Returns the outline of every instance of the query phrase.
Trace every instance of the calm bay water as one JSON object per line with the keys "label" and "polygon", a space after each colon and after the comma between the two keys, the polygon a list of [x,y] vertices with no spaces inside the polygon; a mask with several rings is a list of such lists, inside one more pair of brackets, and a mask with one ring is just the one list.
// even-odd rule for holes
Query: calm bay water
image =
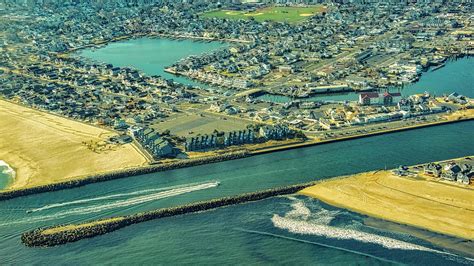
{"label": "calm bay water", "polygon": [[[389,91],[400,91],[404,97],[405,96],[426,92],[439,96],[454,92],[471,97],[474,97],[474,57],[468,57],[448,62],[444,68],[434,71],[429,70],[423,74],[418,82],[406,86],[402,88],[393,88]],[[345,94],[322,95],[304,99],[308,101],[334,101],[357,100],[359,95],[355,93],[347,93]],[[267,94],[259,97],[261,100],[284,103],[292,100],[288,97],[284,96],[272,95]]]}
{"label": "calm bay water", "polygon": [[193,55],[198,55],[216,50],[227,46],[228,44],[220,42],[194,41],[190,40],[153,38],[140,38],[119,42],[115,42],[98,49],[86,49],[79,52],[80,56],[100,62],[105,62],[120,67],[132,67],[140,70],[149,75],[159,75],[167,79],[172,79],[183,84],[205,86],[201,83],[195,81],[182,76],[173,75],[164,71],[165,68],[177,62],[181,59]]}
{"label": "calm bay water", "polygon": [[[402,232],[373,227],[366,224],[364,216],[329,206],[307,197],[277,197],[257,202],[217,209],[212,211],[168,218],[131,226],[106,235],[54,248],[27,248],[20,243],[20,233],[42,226],[82,221],[132,213],[257,190],[379,169],[396,167],[402,164],[409,165],[471,155],[474,148],[473,136],[474,122],[465,122],[456,124],[434,127],[263,155],[232,161],[139,176],[90,185],[79,188],[36,195],[0,202],[0,256],[2,264],[94,264],[292,264],[314,265],[318,264],[371,265],[402,264],[443,265],[472,264],[473,262],[454,252]],[[469,69],[459,68],[465,75],[466,92],[459,91],[467,96],[472,90],[472,74]],[[440,235],[426,233],[429,239]],[[432,74],[450,69],[450,65]],[[143,52],[126,49],[127,53]],[[448,80],[449,73],[444,72]],[[221,185],[215,186],[217,180]]]}

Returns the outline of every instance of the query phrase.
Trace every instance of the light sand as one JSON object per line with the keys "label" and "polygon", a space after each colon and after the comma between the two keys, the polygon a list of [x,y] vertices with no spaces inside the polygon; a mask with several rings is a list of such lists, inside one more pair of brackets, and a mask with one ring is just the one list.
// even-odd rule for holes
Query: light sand
{"label": "light sand", "polygon": [[304,17],[308,17],[314,15],[310,13],[303,13],[298,16]]}
{"label": "light sand", "polygon": [[247,13],[249,14],[244,14],[244,16],[257,16],[264,15],[264,13]]}
{"label": "light sand", "polygon": [[378,218],[409,225],[448,235],[474,240],[474,193],[473,186],[465,187],[426,180],[422,178],[411,178],[394,176],[390,171],[379,171],[359,174],[345,178],[333,179],[302,190],[301,194],[319,199],[326,203]]}
{"label": "light sand", "polygon": [[15,189],[48,184],[91,175],[98,173],[122,169],[147,164],[147,160],[139,151],[135,145],[131,144],[120,146],[105,144],[105,140],[116,133],[103,129],[11,103],[0,100],[0,159],[6,161],[16,172],[16,177],[13,183],[8,189]]}

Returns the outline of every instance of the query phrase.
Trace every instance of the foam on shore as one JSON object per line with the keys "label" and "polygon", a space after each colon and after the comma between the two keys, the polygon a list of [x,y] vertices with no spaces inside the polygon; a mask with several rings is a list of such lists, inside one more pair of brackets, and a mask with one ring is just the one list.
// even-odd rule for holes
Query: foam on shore
{"label": "foam on shore", "polygon": [[[13,181],[15,179],[16,175],[16,173],[14,169],[10,167],[10,165],[5,162],[6,161],[0,160],[0,174],[4,174],[5,175],[10,179]],[[2,188],[0,187],[0,189],[4,189]],[[9,181],[7,184],[10,183]]]}
{"label": "foam on shore", "polygon": [[291,233],[303,235],[311,235],[341,240],[352,240],[370,244],[376,244],[388,249],[409,250],[431,252],[449,255],[453,255],[452,254],[393,238],[372,233],[364,232],[356,229],[332,226],[330,224],[333,219],[339,214],[339,211],[332,211],[321,209],[314,213],[303,203],[305,202],[294,198],[290,198],[292,201],[292,210],[283,215],[274,214],[271,220],[274,227],[285,230]]}

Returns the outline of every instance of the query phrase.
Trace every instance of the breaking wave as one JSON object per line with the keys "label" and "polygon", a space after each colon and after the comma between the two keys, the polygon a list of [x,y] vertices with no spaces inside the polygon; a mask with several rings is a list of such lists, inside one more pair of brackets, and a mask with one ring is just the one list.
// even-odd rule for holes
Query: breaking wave
{"label": "breaking wave", "polygon": [[275,214],[272,218],[272,221],[275,227],[287,230],[292,233],[300,234],[321,236],[329,238],[345,240],[354,240],[366,243],[377,244],[390,249],[415,250],[424,251],[439,252],[432,249],[402,241],[391,238],[350,229],[339,228],[326,225],[317,224],[310,222],[297,220],[280,216]]}
{"label": "breaking wave", "polygon": [[0,173],[7,175],[12,178],[14,179],[16,175],[16,173],[13,168],[10,167],[5,161],[1,160],[0,161]]}
{"label": "breaking wave", "polygon": [[283,229],[295,234],[320,236],[333,239],[348,240],[353,240],[361,242],[379,245],[389,249],[425,251],[447,254],[447,253],[411,243],[389,237],[361,231],[356,229],[331,226],[330,223],[341,211],[332,211],[320,208],[314,213],[305,205],[304,201],[294,198],[289,198],[292,202],[292,209],[283,216],[274,214],[271,220],[275,228]]}

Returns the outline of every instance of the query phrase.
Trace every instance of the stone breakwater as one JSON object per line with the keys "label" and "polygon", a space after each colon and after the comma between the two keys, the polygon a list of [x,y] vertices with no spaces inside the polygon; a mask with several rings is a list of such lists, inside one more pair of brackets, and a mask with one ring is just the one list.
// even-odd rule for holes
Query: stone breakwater
{"label": "stone breakwater", "polygon": [[61,225],[47,228],[39,228],[29,232],[24,233],[21,238],[22,242],[27,246],[32,247],[50,247],[78,241],[86,238],[90,238],[108,233],[125,227],[130,225],[157,219],[190,213],[199,212],[226,206],[261,200],[272,197],[282,195],[293,194],[305,188],[316,184],[318,182],[311,182],[309,183],[299,184],[250,193],[242,194],[237,196],[227,197],[205,201],[198,202],[180,206],[155,210],[126,216],[121,216],[103,219],[80,224]]}
{"label": "stone breakwater", "polygon": [[166,171],[195,166],[243,158],[250,156],[250,152],[245,151],[237,152],[215,156],[193,159],[170,163],[128,169],[95,175],[79,179],[73,180],[41,186],[29,188],[8,191],[0,192],[0,201],[7,200],[23,196],[26,196],[34,194],[54,191],[79,187],[94,183],[107,181],[111,180],[140,175]]}

